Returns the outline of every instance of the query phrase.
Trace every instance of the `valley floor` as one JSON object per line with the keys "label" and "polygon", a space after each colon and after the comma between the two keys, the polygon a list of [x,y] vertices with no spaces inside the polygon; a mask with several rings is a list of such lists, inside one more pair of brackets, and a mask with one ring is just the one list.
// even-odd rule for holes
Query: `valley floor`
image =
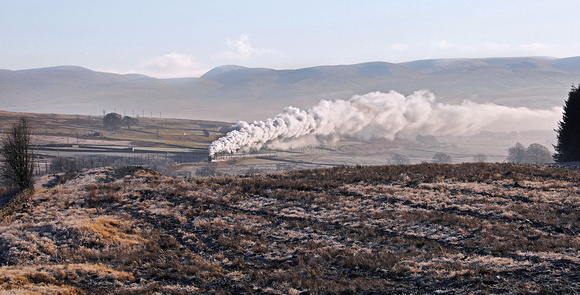
{"label": "valley floor", "polygon": [[121,294],[144,293],[181,294],[218,294],[263,293],[270,294],[407,294],[574,293],[580,291],[580,203],[579,190],[580,172],[557,167],[504,164],[467,163],[452,165],[427,164],[395,166],[338,167],[242,177],[178,179],[163,176],[151,170],[132,167],[86,171],[66,183],[38,189],[30,203],[0,224],[0,292],[29,292],[75,294]]}

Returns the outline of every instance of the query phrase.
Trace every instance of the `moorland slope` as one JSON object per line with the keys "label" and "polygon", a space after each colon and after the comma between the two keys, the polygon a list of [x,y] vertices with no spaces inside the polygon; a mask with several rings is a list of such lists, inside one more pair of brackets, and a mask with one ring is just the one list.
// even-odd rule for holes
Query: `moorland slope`
{"label": "moorland slope", "polygon": [[48,188],[39,188],[27,205],[0,224],[0,290],[11,292],[34,292],[72,294],[144,293],[183,294],[197,293],[336,294],[395,293],[444,294],[511,293],[564,294],[580,291],[579,188],[580,172],[547,166],[471,163],[454,165],[427,164],[403,166],[340,167],[244,177],[181,179],[166,177],[150,170],[133,167],[84,171],[75,178]]}

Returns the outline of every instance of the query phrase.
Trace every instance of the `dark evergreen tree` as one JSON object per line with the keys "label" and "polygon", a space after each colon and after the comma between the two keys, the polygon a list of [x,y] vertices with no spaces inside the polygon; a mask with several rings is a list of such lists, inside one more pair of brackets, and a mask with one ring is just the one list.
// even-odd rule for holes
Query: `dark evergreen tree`
{"label": "dark evergreen tree", "polygon": [[572,86],[568,98],[564,104],[562,120],[559,122],[557,132],[557,145],[554,146],[556,152],[553,157],[555,161],[560,163],[569,162],[580,161],[580,88],[577,86]]}

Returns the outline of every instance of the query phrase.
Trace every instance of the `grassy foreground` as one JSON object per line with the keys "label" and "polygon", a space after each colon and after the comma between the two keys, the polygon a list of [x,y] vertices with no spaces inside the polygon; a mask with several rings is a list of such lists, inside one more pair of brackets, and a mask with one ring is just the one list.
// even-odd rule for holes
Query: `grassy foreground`
{"label": "grassy foreground", "polygon": [[248,293],[293,294],[435,293],[439,294],[538,293],[571,293],[580,290],[579,186],[580,172],[544,166],[472,163],[453,165],[426,164],[407,166],[343,167],[247,177],[199,179],[173,179],[145,169],[132,168],[95,170],[86,172],[64,184],[37,191],[27,206],[0,224],[0,291],[74,294],[121,294],[144,293],[182,294],[201,293],[231,294]]}

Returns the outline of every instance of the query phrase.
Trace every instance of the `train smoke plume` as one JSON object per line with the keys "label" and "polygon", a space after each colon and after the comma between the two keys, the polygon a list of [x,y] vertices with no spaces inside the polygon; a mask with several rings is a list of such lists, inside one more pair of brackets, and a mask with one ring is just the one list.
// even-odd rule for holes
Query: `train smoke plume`
{"label": "train smoke plume", "polygon": [[276,116],[267,120],[250,123],[243,121],[238,122],[227,135],[213,142],[209,147],[210,156],[220,153],[247,152],[253,150],[258,150],[264,146],[272,148],[289,148],[306,146],[335,141],[344,135],[366,140],[373,138],[383,138],[392,140],[399,135],[472,135],[484,130],[493,131],[516,131],[553,129],[562,115],[561,107],[548,110],[533,110],[523,107],[515,108],[491,104],[479,104],[466,101],[459,105],[435,103],[435,96],[427,90],[420,90],[406,97],[399,93],[392,91],[388,93],[375,92],[363,95],[354,96],[350,100],[322,101],[312,108],[305,110],[289,106]]}

